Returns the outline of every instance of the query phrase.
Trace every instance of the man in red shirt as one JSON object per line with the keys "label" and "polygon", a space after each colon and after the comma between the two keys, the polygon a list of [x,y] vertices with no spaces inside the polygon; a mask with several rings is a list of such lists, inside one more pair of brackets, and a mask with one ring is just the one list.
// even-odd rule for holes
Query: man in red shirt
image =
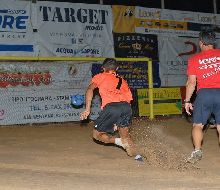
{"label": "man in red shirt", "polygon": [[[132,114],[132,110],[130,104],[132,99],[132,95],[128,85],[126,81],[122,78],[116,74],[118,68],[118,64],[115,59],[108,58],[104,60],[102,67],[103,72],[94,76],[91,81],[87,89],[86,94],[86,102],[85,111],[82,112],[80,116],[81,120],[85,119],[89,116],[90,112],[91,103],[93,96],[93,91],[97,88],[99,89],[99,93],[102,99],[101,112],[95,123],[93,131],[93,138],[104,143],[112,143],[124,148],[129,156],[134,156],[134,146],[129,133],[129,126],[131,122]],[[119,131],[120,138],[115,137],[108,134],[114,133],[115,129]]]}
{"label": "man in red shirt", "polygon": [[[220,50],[215,48],[216,39],[214,31],[201,31],[199,37],[199,45],[201,49],[201,52],[191,57],[188,61],[188,71],[187,69],[188,79],[186,85],[186,91],[185,108],[187,113],[191,115],[190,110],[193,110],[193,121],[192,136],[194,147],[190,157],[188,158],[188,162],[195,163],[202,158],[202,152],[201,148],[203,139],[203,128],[211,114],[214,114],[216,122],[217,128],[218,133],[220,134]],[[197,84],[197,95],[196,99],[194,103],[194,110],[190,99],[195,89]],[[220,136],[219,141],[220,143]]]}

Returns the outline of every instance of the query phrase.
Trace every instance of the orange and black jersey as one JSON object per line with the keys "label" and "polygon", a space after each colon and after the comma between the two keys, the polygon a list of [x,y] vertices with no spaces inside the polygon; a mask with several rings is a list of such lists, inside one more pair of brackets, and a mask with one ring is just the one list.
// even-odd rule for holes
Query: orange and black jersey
{"label": "orange and black jersey", "polygon": [[103,108],[106,104],[114,102],[126,102],[130,103],[132,99],[132,94],[128,85],[126,81],[122,78],[113,73],[104,72],[96,75],[92,78],[92,83],[93,83],[99,88],[99,92],[102,99],[102,103],[101,108]]}

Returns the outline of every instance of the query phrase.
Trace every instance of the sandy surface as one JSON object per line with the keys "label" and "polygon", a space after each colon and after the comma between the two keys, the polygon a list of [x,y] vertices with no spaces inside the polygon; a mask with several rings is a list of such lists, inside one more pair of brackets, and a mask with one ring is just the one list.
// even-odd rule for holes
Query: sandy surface
{"label": "sandy surface", "polygon": [[0,130],[0,190],[89,190],[123,190],[127,189],[136,190],[189,190],[209,190],[220,189],[220,165],[219,148],[216,131],[215,129],[209,129],[205,134],[205,138],[203,146],[204,157],[196,167],[186,166],[184,162],[184,158],[189,155],[192,149],[191,138],[191,125],[185,119],[176,117],[155,122],[150,122],[146,119],[139,120],[134,120],[132,128],[132,135],[138,147],[144,149],[145,158],[143,162],[134,161],[134,158],[128,157],[125,151],[117,147],[100,145],[94,142],[91,137],[92,123],[83,126],[76,123],[19,126],[1,127]]}

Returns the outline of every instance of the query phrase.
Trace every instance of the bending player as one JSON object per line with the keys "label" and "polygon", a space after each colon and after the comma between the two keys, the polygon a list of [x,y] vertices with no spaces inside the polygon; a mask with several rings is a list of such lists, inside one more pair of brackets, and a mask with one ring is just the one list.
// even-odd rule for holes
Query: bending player
{"label": "bending player", "polygon": [[[91,81],[87,89],[86,94],[86,103],[85,110],[80,115],[81,120],[85,119],[89,116],[90,112],[91,104],[93,96],[93,91],[97,88],[99,89],[99,93],[102,99],[101,112],[95,123],[93,131],[93,138],[104,143],[112,143],[124,148],[129,156],[134,156],[134,146],[129,133],[129,126],[131,122],[132,115],[132,111],[130,103],[132,99],[132,95],[128,85],[126,81],[122,78],[116,74],[118,68],[118,64],[116,60],[111,58],[108,58],[104,60],[102,67],[103,72],[94,76]],[[116,130],[120,131],[119,132],[120,138],[109,135]]]}

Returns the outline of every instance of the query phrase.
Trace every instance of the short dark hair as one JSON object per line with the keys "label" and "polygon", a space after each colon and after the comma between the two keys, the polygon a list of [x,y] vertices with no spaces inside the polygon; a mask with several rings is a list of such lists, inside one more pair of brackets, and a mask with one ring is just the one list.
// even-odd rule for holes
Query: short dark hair
{"label": "short dark hair", "polygon": [[213,45],[213,47],[216,43],[216,36],[215,32],[210,30],[211,31],[201,31],[199,34],[199,40],[205,45]]}
{"label": "short dark hair", "polygon": [[119,65],[117,61],[115,60],[117,59],[111,58],[106,58],[103,62],[102,67],[106,69],[106,71],[112,70],[116,71]]}

